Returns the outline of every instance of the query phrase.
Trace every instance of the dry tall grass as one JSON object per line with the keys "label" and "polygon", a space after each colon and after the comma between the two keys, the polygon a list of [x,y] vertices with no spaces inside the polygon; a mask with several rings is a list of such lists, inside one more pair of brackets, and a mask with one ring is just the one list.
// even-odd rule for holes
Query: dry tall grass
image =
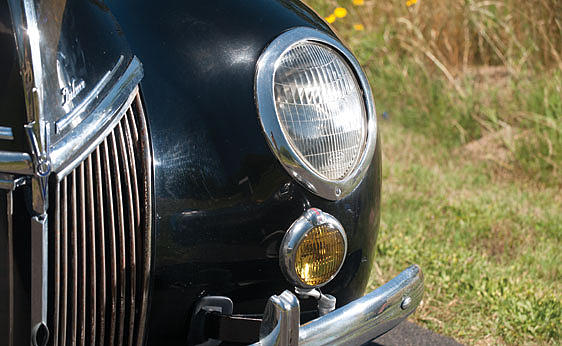
{"label": "dry tall grass", "polygon": [[[543,176],[562,185],[562,68],[562,0],[427,0],[391,1],[369,0],[310,0],[306,2],[326,17],[339,6],[348,9],[346,17],[336,18],[333,25],[337,31],[358,55],[379,94],[376,101],[403,115],[403,121],[419,126],[429,118],[433,121],[433,134],[454,133],[461,144],[509,127],[514,127],[514,142],[505,144],[512,153],[510,166],[534,175]],[[395,90],[401,95],[394,95],[386,90]],[[393,76],[392,70],[399,71]]]}
{"label": "dry tall grass", "polygon": [[454,0],[420,1],[408,7],[405,1],[388,1],[368,0],[357,6],[350,5],[348,1],[306,1],[316,8],[326,8],[346,5],[368,31],[380,32],[384,36],[386,49],[403,50],[405,54],[410,54],[425,64],[429,62],[443,73],[446,78],[452,81],[471,66],[504,66],[512,73],[518,73],[527,68],[562,68],[562,2],[558,0],[508,0],[502,1],[480,0]]}

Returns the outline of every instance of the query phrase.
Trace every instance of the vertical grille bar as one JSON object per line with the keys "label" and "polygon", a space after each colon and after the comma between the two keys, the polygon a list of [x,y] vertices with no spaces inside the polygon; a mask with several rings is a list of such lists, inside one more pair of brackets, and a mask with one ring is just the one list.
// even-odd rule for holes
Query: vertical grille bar
{"label": "vertical grille bar", "polygon": [[70,338],[70,345],[75,346],[76,342],[78,305],[78,255],[77,232],[78,228],[77,221],[77,203],[76,170],[71,172],[71,226],[70,230],[71,250],[72,255],[71,258],[71,289],[70,293],[71,301]]}
{"label": "vertical grille bar", "polygon": [[114,212],[113,199],[112,181],[110,169],[109,148],[108,149],[107,139],[105,139],[102,145],[103,153],[104,184],[108,209],[107,211],[108,229],[110,265],[110,296],[111,302],[109,308],[110,317],[109,326],[109,339],[107,343],[110,345],[114,345],[116,329],[116,317],[117,312],[116,308],[117,304],[116,300],[117,294],[117,260],[115,226],[116,217]]}
{"label": "vertical grille bar", "polygon": [[78,337],[78,344],[82,346],[85,345],[86,313],[86,283],[87,275],[86,271],[87,266],[86,261],[87,256],[86,251],[86,224],[85,181],[84,162],[78,167],[78,190],[80,207],[79,209],[80,213],[79,232],[79,265],[80,263],[79,272],[79,292]]}
{"label": "vertical grille bar", "polygon": [[8,277],[9,297],[9,326],[8,345],[13,346],[14,342],[14,298],[15,294],[14,289],[14,262],[13,239],[13,191],[8,191],[6,197],[7,216],[8,232],[7,238],[8,244],[8,267],[9,273]]}
{"label": "vertical grille bar", "polygon": [[94,203],[94,177],[92,165],[92,158],[91,156],[86,159],[86,177],[88,214],[87,216],[88,228],[88,238],[86,242],[89,246],[89,255],[88,259],[89,265],[89,304],[88,308],[89,312],[89,323],[90,333],[87,333],[91,346],[95,346],[96,334],[96,312],[97,308],[96,304],[97,300],[97,292],[96,288],[97,282],[96,263],[97,259],[96,254],[96,221],[95,212],[96,208]]}
{"label": "vertical grille bar", "polygon": [[[127,215],[127,223],[128,251],[129,259],[129,281],[128,285],[129,291],[129,298],[128,305],[129,309],[127,317],[128,339],[126,345],[133,345],[135,314],[136,280],[136,263],[135,220],[133,208],[134,208],[131,175],[131,169],[127,147],[126,145],[122,127],[120,122],[117,127],[117,134],[116,139],[119,143],[119,155],[124,179],[125,195],[124,199],[126,207],[124,211]],[[124,124],[126,117],[124,117],[122,123]]]}
{"label": "vertical grille bar", "polygon": [[116,228],[118,243],[117,241],[118,255],[118,271],[118,315],[117,344],[122,346],[123,340],[125,309],[125,292],[126,284],[125,280],[126,260],[125,238],[124,221],[123,198],[120,171],[120,167],[117,152],[117,146],[114,132],[109,134],[110,151],[110,155],[113,165],[113,175],[115,182],[115,189],[116,195],[115,199],[117,208],[117,230]]}
{"label": "vertical grille bar", "polygon": [[61,269],[60,274],[62,278],[60,282],[61,284],[61,298],[60,311],[61,315],[60,324],[61,331],[59,341],[61,346],[66,345],[66,336],[67,314],[68,286],[68,251],[67,247],[68,241],[68,229],[67,206],[68,195],[67,190],[67,178],[64,178],[61,183],[61,198],[60,202],[61,208],[61,214],[57,215],[62,219],[61,244]]}
{"label": "vertical grille bar", "polygon": [[137,344],[141,345],[144,339],[145,326],[146,322],[148,302],[151,265],[152,235],[152,155],[148,133],[148,128],[140,95],[138,92],[135,97],[133,108],[137,117],[133,118],[131,113],[131,122],[138,121],[139,125],[138,130],[134,133],[139,135],[138,149],[139,153],[139,159],[142,163],[141,168],[141,174],[144,182],[140,185],[143,205],[141,209],[144,215],[143,220],[140,228],[144,230],[142,251],[143,265],[142,269],[141,292],[142,296],[140,310]]}
{"label": "vertical grille bar", "polygon": [[[53,255],[54,263],[54,271],[53,276],[54,280],[53,301],[53,332],[54,344],[58,346],[59,336],[59,318],[60,306],[61,274],[61,243],[61,217],[55,217],[54,220],[55,227],[54,232],[54,257]],[[55,216],[60,216],[61,210],[61,187],[58,183],[55,190]]]}
{"label": "vertical grille bar", "polygon": [[97,236],[97,242],[91,245],[99,249],[99,264],[98,262],[100,280],[98,288],[99,292],[98,314],[99,334],[97,339],[100,346],[104,344],[105,336],[107,292],[106,279],[107,275],[106,271],[105,228],[105,222],[104,217],[105,213],[103,193],[102,166],[100,156],[100,149],[99,147],[94,151],[95,165],[96,195],[96,203],[95,205],[97,210],[96,217],[96,222],[97,228],[96,232]]}
{"label": "vertical grille bar", "polygon": [[116,125],[86,159],[67,175],[56,182],[54,202],[49,212],[54,221],[55,234],[49,250],[53,259],[52,272],[53,311],[49,311],[49,320],[54,334],[50,341],[51,345],[143,345],[148,303],[152,246],[152,160],[147,127],[139,92],[135,90]]}
{"label": "vertical grille bar", "polygon": [[[122,124],[124,125],[123,129],[129,161],[129,167],[131,175],[132,182],[132,186],[137,187],[138,185],[137,173],[135,156],[135,152],[131,130],[129,124],[129,117],[132,117],[130,109],[127,114],[123,119],[124,123]],[[134,224],[135,229],[139,229],[137,228],[140,227],[140,213],[139,192],[137,188],[132,188],[133,204],[133,210],[135,219]]]}

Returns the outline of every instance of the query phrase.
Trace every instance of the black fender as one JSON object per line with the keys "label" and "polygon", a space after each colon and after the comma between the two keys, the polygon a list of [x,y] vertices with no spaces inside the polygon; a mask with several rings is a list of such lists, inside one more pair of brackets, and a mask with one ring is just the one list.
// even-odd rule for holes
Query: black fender
{"label": "black fender", "polygon": [[[269,296],[292,288],[284,278],[278,264],[279,243],[288,226],[309,207],[317,207],[337,217],[348,233],[349,247],[347,259],[340,273],[323,291],[337,296],[339,306],[363,294],[368,281],[373,260],[380,210],[380,149],[378,144],[373,160],[363,181],[350,195],[336,202],[325,200],[310,193],[290,178],[269,149],[258,118],[254,96],[254,78],[256,62],[264,48],[279,34],[293,27],[311,27],[335,36],[328,26],[310,9],[298,1],[281,0],[175,1],[120,0],[106,2],[120,24],[134,54],[142,61],[145,73],[141,86],[152,136],[154,158],[156,227],[154,279],[149,322],[149,344],[166,344],[186,341],[193,304],[203,295],[224,295],[234,300],[234,313],[261,314]],[[303,303],[303,310],[314,310],[314,304]]]}

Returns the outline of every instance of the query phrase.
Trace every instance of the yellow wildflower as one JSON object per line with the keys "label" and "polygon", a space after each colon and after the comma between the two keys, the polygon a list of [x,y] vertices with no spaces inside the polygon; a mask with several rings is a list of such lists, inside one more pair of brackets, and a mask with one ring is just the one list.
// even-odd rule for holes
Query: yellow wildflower
{"label": "yellow wildflower", "polygon": [[360,5],[364,5],[364,0],[353,0],[353,5],[360,6]]}
{"label": "yellow wildflower", "polygon": [[331,24],[331,23],[335,22],[336,18],[337,17],[333,14],[330,14],[329,16],[325,18],[326,21]]}
{"label": "yellow wildflower", "polygon": [[354,26],[353,26],[355,30],[359,31],[363,31],[364,29],[364,28],[363,24],[354,24]]}
{"label": "yellow wildflower", "polygon": [[409,7],[417,3],[417,0],[408,0],[406,3],[407,7]]}
{"label": "yellow wildflower", "polygon": [[334,13],[335,17],[340,18],[342,18],[346,16],[347,14],[347,10],[345,8],[341,7],[337,7],[334,11]]}

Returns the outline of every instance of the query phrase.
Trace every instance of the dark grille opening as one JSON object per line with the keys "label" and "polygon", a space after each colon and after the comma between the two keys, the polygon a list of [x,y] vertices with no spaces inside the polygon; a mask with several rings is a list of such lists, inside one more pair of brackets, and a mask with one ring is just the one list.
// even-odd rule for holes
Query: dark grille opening
{"label": "dark grille opening", "polygon": [[50,228],[49,251],[49,298],[48,323],[51,333],[49,345],[139,345],[143,343],[147,309],[152,244],[151,223],[151,159],[146,120],[144,116],[140,95],[135,91],[134,98],[118,123],[91,154],[66,176],[59,181],[51,184],[52,200],[49,211]]}
{"label": "dark grille opening", "polygon": [[12,191],[0,190],[0,273],[3,277],[0,281],[0,344],[8,346],[29,344],[31,319],[29,313],[31,308],[29,294],[31,287],[31,260],[30,256],[31,248],[31,234],[27,230],[31,229],[30,220],[26,200],[27,191],[23,187]]}

